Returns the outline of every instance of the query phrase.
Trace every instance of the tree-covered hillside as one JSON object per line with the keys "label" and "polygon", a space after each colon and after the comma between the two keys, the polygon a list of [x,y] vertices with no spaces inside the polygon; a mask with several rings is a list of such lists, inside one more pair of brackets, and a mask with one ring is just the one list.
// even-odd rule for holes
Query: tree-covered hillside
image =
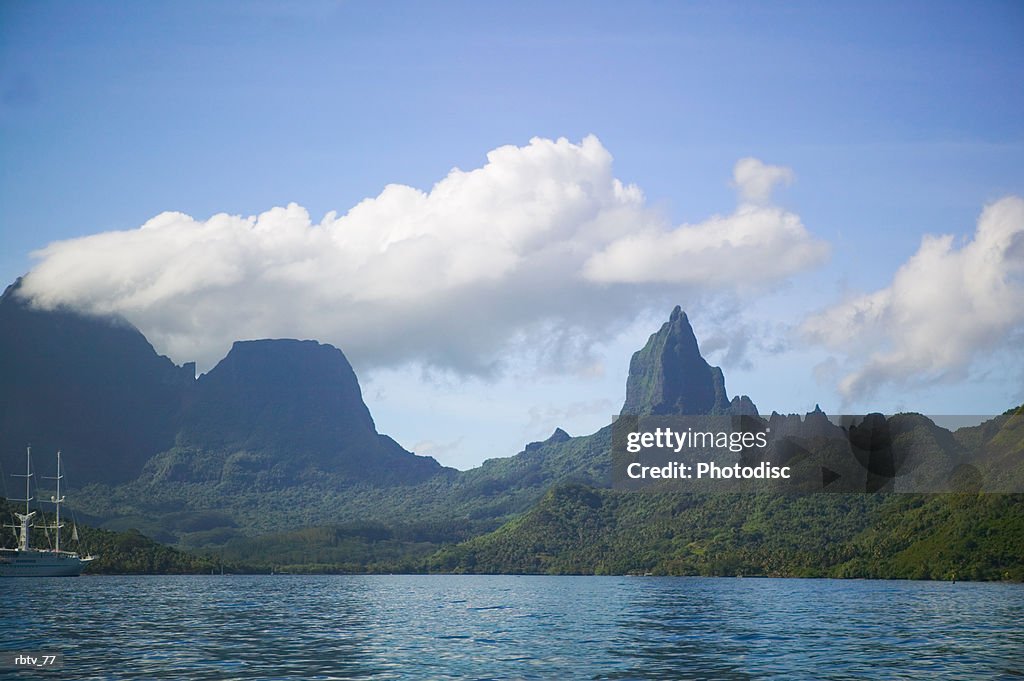
{"label": "tree-covered hillside", "polygon": [[1014,494],[821,494],[804,496],[723,494],[711,495],[621,492],[570,485],[554,487],[534,509],[493,532],[440,551],[429,560],[428,569],[447,572],[580,574],[741,575],[937,579],[1024,580],[1024,495]]}
{"label": "tree-covered hillside", "polygon": [[[85,569],[85,574],[184,574],[207,573],[220,566],[212,559],[191,554],[159,543],[143,535],[135,529],[119,532],[98,529],[79,524],[75,528],[80,540],[74,541],[72,532],[73,523],[66,523],[62,538],[62,550],[76,551],[83,556],[94,556]],[[36,528],[31,536],[32,548],[52,548],[53,537],[45,531]],[[11,548],[17,546],[17,538],[14,530],[5,526],[0,533],[0,547]],[[16,509],[10,502],[0,498],[0,512],[4,525],[10,524]],[[38,524],[52,523],[54,519],[50,514],[41,514]]]}

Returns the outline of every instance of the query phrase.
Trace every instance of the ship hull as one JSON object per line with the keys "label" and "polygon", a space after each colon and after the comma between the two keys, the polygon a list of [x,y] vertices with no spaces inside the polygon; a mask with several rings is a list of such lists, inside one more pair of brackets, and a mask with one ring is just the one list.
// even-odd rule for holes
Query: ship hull
{"label": "ship hull", "polygon": [[87,562],[75,554],[61,552],[34,550],[1,550],[0,555],[0,577],[50,577],[79,576]]}

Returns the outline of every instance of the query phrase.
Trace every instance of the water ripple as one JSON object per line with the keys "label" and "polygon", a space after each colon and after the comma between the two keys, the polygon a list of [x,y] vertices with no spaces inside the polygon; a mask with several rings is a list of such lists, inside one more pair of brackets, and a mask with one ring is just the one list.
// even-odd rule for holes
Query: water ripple
{"label": "water ripple", "polygon": [[0,649],[63,652],[62,677],[81,679],[461,679],[552,678],[631,679],[779,679],[1024,677],[1024,586],[999,584],[748,579],[453,576],[196,576],[188,577],[87,577],[63,580],[0,580]]}

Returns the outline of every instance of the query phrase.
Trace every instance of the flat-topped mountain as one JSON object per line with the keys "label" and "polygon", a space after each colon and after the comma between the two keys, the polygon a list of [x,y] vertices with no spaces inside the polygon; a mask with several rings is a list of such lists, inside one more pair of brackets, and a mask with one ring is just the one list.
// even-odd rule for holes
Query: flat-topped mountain
{"label": "flat-topped mountain", "polygon": [[0,461],[8,472],[23,469],[26,444],[36,448],[38,471],[48,473],[43,457],[64,449],[75,484],[100,483],[114,485],[159,471],[182,481],[222,480],[227,472],[214,462],[232,459],[231,471],[240,480],[249,479],[243,473],[249,468],[277,468],[276,480],[293,479],[301,473],[329,472],[341,483],[389,484],[422,480],[444,470],[435,460],[407,452],[391,439],[377,433],[351,366],[339,349],[313,341],[265,340],[238,342],[215,368],[197,380],[193,363],[180,367],[157,352],[137,329],[121,317],[88,315],[69,310],[39,310],[19,296],[20,280],[7,289],[0,301]]}
{"label": "flat-topped mountain", "polygon": [[237,341],[223,360],[198,379],[193,399],[184,411],[177,444],[205,452],[247,452],[260,456],[249,465],[284,466],[293,480],[300,471],[322,471],[338,475],[340,482],[365,482],[373,484],[420,481],[443,470],[433,458],[413,455],[386,436],[378,434],[368,409],[363,400],[356,375],[342,351],[330,345],[308,340],[277,339],[273,340]]}

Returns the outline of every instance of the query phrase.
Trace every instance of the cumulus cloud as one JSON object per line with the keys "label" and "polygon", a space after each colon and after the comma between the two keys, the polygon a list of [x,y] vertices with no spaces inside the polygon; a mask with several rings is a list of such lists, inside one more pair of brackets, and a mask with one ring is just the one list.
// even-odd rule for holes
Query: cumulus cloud
{"label": "cumulus cloud", "polygon": [[810,236],[797,216],[765,204],[767,189],[789,173],[744,158],[739,206],[732,215],[674,228],[647,206],[642,191],[613,177],[611,154],[591,135],[577,145],[566,140],[533,139],[525,147],[505,146],[491,151],[484,166],[468,171],[453,169],[428,191],[392,184],[340,215],[332,212],[315,224],[305,209],[293,203],[252,217],[219,214],[202,221],[181,213],[164,212],[137,228],[52,243],[35,254],[39,261],[23,281],[23,293],[42,308],[64,305],[95,313],[119,313],[140,328],[160,351],[180,362],[195,360],[202,371],[211,367],[237,338],[311,337],[340,346],[360,367],[413,363],[481,375],[495,370],[509,353],[525,347],[573,371],[571,357],[586,367],[589,346],[652,302],[684,300],[740,284],[764,284],[820,261],[825,247]]}
{"label": "cumulus cloud", "polygon": [[1024,321],[1024,199],[1010,196],[984,208],[972,239],[957,247],[953,236],[925,236],[916,254],[898,269],[889,287],[850,299],[806,319],[801,328],[806,338],[843,354],[855,368],[840,379],[839,390],[846,399],[868,398],[884,385],[912,385],[965,378],[973,361],[983,354],[1008,345],[1014,334],[1020,335]]}
{"label": "cumulus cloud", "polygon": [[791,169],[785,167],[768,165],[753,157],[746,157],[738,161],[734,168],[733,179],[742,200],[747,203],[762,204],[769,202],[772,193],[777,185],[783,185],[787,186],[793,182],[794,175]]}
{"label": "cumulus cloud", "polygon": [[663,225],[649,225],[613,241],[589,258],[584,266],[584,275],[596,282],[641,284],[657,282],[724,287],[751,287],[781,279],[793,273],[822,263],[828,257],[828,245],[809,234],[798,215],[768,204],[774,185],[792,180],[792,170],[767,165],[756,159],[744,158],[735,165],[734,177],[741,201],[734,212],[726,216],[714,216],[700,223],[667,228]]}

